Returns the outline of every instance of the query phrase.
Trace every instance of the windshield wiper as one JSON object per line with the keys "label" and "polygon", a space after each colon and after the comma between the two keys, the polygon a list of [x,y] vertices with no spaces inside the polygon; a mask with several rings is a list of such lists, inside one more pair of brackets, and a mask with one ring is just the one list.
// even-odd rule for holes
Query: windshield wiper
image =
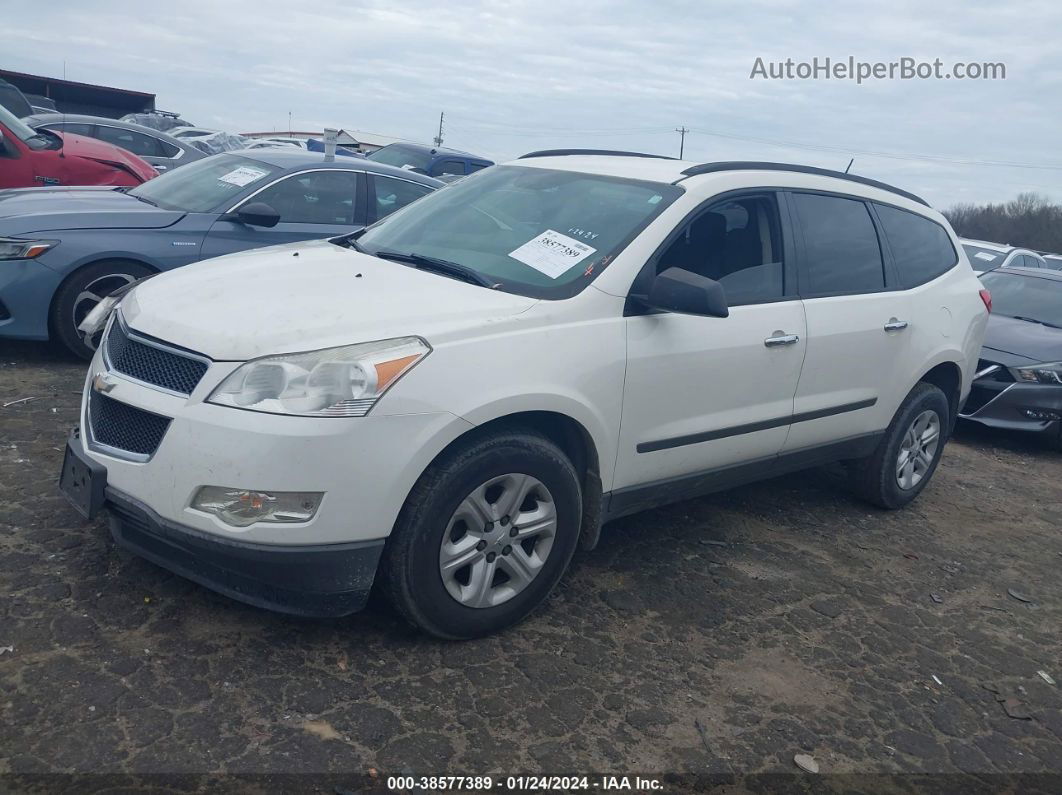
{"label": "windshield wiper", "polygon": [[160,206],[155,202],[136,194],[127,193],[126,195],[130,195],[140,201],[148,204],[154,207]]}
{"label": "windshield wiper", "polygon": [[1023,321],[1042,325],[1053,328],[1062,328],[1056,324],[1038,319],[1024,316],[1010,316],[1016,319]]}
{"label": "windshield wiper", "polygon": [[495,286],[495,282],[477,271],[463,265],[445,260],[414,253],[403,253],[384,250],[374,252],[374,256],[381,258],[409,264],[419,269],[435,272],[481,286],[491,288]]}
{"label": "windshield wiper", "polygon": [[367,253],[365,249],[357,242],[357,238],[366,230],[362,229],[351,233],[330,239],[330,242],[338,246],[350,248],[361,253]]}

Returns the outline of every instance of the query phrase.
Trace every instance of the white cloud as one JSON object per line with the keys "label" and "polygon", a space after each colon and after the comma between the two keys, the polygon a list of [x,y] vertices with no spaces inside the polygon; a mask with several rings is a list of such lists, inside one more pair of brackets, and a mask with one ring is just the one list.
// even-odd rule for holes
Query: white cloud
{"label": "white cloud", "polygon": [[[979,6],[961,2],[852,3],[833,7],[790,0],[752,0],[738,5],[672,0],[653,2],[470,0],[464,3],[315,0],[311,5],[275,0],[248,2],[184,2],[173,12],[136,3],[103,0],[90,4],[7,9],[3,67],[44,74],[72,79],[155,92],[159,107],[178,111],[196,123],[239,131],[286,129],[289,110],[296,129],[334,125],[427,141],[434,133],[440,109],[447,111],[446,143],[504,159],[532,149],[573,145],[678,153],[677,126],[741,137],[860,151],[918,153],[960,160],[1062,165],[1056,142],[1062,125],[1057,101],[1062,59],[1051,33],[1061,27],[1062,9],[1045,0]],[[1003,200],[1022,190],[1036,190],[1062,200],[1062,169],[1033,169],[857,156],[852,170],[920,192],[940,207],[959,201]],[[753,61],[850,56],[860,60],[929,59],[1006,62],[1006,81],[891,81],[871,83],[749,80]],[[850,154],[693,133],[686,137],[686,156],[692,159],[776,159],[844,168]]]}

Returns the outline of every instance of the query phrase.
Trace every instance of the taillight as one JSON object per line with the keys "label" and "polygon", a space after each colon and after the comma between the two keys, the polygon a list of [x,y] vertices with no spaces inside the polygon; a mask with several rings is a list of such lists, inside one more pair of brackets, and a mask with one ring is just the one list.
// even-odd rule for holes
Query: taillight
{"label": "taillight", "polygon": [[992,297],[991,292],[987,289],[981,289],[979,292],[981,298],[988,312],[992,312]]}

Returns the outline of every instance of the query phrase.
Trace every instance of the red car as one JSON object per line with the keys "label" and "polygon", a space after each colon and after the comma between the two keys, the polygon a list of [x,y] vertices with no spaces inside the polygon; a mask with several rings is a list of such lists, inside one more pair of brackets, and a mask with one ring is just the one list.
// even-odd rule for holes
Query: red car
{"label": "red car", "polygon": [[144,160],[129,152],[108,143],[91,138],[47,130],[36,131],[18,119],[4,107],[0,105],[0,188],[19,188],[54,185],[89,186],[136,186],[158,175],[155,169]]}

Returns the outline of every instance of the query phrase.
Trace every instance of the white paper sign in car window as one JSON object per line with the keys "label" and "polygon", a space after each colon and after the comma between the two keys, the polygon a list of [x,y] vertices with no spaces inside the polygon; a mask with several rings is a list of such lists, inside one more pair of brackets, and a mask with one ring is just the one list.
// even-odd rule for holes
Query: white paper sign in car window
{"label": "white paper sign in car window", "polygon": [[243,187],[264,176],[269,172],[251,167],[240,166],[223,175],[218,178],[219,181],[241,187]]}
{"label": "white paper sign in car window", "polygon": [[557,279],[575,265],[597,250],[574,239],[551,229],[550,228],[511,252],[509,256],[543,273],[553,279]]}
{"label": "white paper sign in car window", "polygon": [[998,256],[982,252],[975,253],[975,257],[982,260],[991,261],[995,260]]}

